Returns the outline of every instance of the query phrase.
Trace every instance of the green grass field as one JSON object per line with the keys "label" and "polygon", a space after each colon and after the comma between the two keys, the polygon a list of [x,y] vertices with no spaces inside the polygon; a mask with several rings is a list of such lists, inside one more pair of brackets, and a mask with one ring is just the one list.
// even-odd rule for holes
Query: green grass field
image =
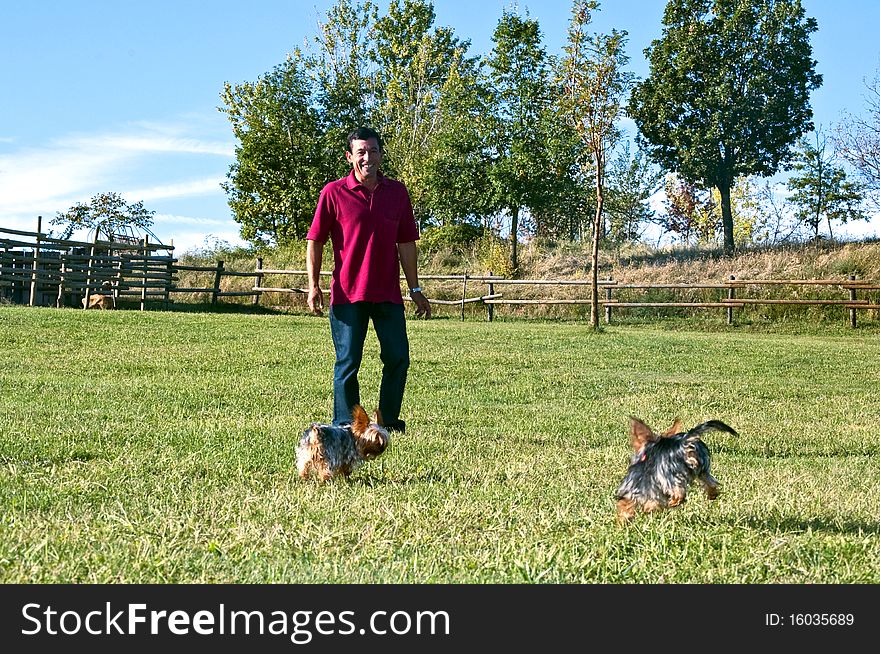
{"label": "green grass field", "polygon": [[[382,458],[361,468],[352,478],[324,485],[296,478],[294,446],[308,422],[329,418],[333,355],[326,318],[273,314],[54,310],[0,306],[0,581],[7,583],[116,582],[549,583],[880,583],[880,341],[877,330],[812,329],[808,334],[720,326],[711,333],[687,326],[614,325],[597,334],[577,322],[410,321],[412,364],[404,409],[408,430]],[[613,495],[628,462],[627,418],[631,413],[662,429],[678,415],[686,425],[717,418],[739,429],[740,437],[717,433],[706,436],[723,495],[709,503],[695,485],[683,508],[639,517],[627,527],[616,524]],[[361,379],[364,404],[374,410],[380,369],[372,331]]]}

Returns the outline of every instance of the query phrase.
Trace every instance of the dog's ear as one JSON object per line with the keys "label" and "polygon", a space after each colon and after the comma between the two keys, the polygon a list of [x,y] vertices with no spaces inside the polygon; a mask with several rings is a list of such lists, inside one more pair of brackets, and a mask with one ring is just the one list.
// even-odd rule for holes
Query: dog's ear
{"label": "dog's ear", "polygon": [[683,424],[680,419],[676,417],[673,423],[662,435],[667,437],[675,435],[683,432]]}
{"label": "dog's ear", "polygon": [[381,411],[377,408],[376,412],[375,413],[375,423],[379,425],[380,426],[384,427],[384,422]]}
{"label": "dog's ear", "polygon": [[634,451],[640,451],[645,445],[658,439],[658,437],[650,427],[637,418],[630,416],[630,439],[631,445]]}
{"label": "dog's ear", "polygon": [[358,435],[362,435],[369,426],[370,420],[368,415],[361,405],[357,404],[352,408],[352,422],[351,424],[352,432]]}

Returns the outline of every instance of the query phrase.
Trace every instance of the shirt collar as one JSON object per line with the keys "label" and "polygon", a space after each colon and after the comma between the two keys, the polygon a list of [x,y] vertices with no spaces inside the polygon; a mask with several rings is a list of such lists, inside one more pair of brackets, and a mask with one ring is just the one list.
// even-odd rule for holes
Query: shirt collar
{"label": "shirt collar", "polygon": [[[356,188],[361,187],[366,188],[357,178],[353,169],[352,169],[346,179],[346,187],[352,190]],[[377,175],[379,185],[383,185],[387,184],[387,178],[380,171]]]}

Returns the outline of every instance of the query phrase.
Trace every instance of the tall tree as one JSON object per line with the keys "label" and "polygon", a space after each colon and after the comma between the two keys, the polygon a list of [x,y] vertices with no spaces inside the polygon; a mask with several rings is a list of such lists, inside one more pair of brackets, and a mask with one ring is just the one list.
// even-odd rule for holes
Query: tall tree
{"label": "tall tree", "polygon": [[490,128],[486,108],[491,101],[490,94],[477,66],[472,66],[465,58],[454,61],[442,88],[436,115],[436,129],[430,149],[422,164],[425,183],[424,202],[426,211],[440,227],[464,223],[478,225],[497,210],[490,179],[486,174],[491,162],[486,147],[486,138]]}
{"label": "tall tree", "polygon": [[631,141],[627,141],[619,152],[616,159],[610,163],[608,173],[607,212],[609,225],[607,232],[611,239],[618,243],[637,240],[642,232],[644,225],[652,221],[654,213],[649,204],[650,198],[663,188],[664,172],[651,162],[644,151],[637,148],[634,153]]}
{"label": "tall tree", "polygon": [[324,134],[301,53],[297,51],[283,63],[254,82],[235,85],[226,84],[222,97],[225,106],[220,110],[227,114],[239,143],[236,147],[236,160],[231,167],[224,184],[235,219],[240,225],[241,238],[253,242],[273,242],[281,244],[304,238],[313,217],[315,203],[322,187],[332,176],[333,164],[327,157],[321,142]]}
{"label": "tall tree", "polygon": [[440,127],[438,110],[444,88],[453,68],[467,79],[472,62],[464,57],[470,43],[458,41],[450,28],[440,27],[432,29],[435,18],[433,4],[428,0],[392,0],[386,15],[376,20],[372,31],[375,47],[369,51],[376,68],[376,123],[385,141],[385,164],[393,174],[405,182],[409,191],[417,221],[422,225],[427,217],[426,193],[428,185],[424,164],[432,149]]}
{"label": "tall tree", "polygon": [[129,203],[117,192],[108,192],[96,195],[88,203],[78,203],[65,212],[58,212],[50,222],[54,225],[61,225],[65,227],[60,237],[67,240],[77,229],[96,230],[96,238],[101,232],[111,241],[120,236],[125,237],[132,230],[149,232],[155,212],[144,208],[143,202]]}
{"label": "tall tree", "polygon": [[562,67],[565,89],[564,105],[567,116],[591,161],[596,203],[592,227],[591,274],[591,325],[597,329],[599,321],[598,294],[598,257],[600,240],[604,237],[603,221],[607,157],[621,137],[617,122],[622,111],[622,102],[631,85],[632,75],[624,70],[629,60],[624,51],[627,33],[614,30],[609,34],[591,34],[587,32],[592,20],[592,13],[600,8],[597,0],[585,0],[574,3]]}
{"label": "tall tree", "polygon": [[552,100],[550,66],[538,21],[505,9],[493,33],[493,49],[488,58],[488,75],[493,93],[494,124],[490,144],[494,157],[491,173],[498,198],[498,206],[510,216],[510,264],[514,271],[518,265],[518,244],[523,213],[531,210],[540,212],[546,190],[536,172],[541,170],[546,160],[546,142],[542,135],[542,119]]}
{"label": "tall tree", "polygon": [[843,159],[849,163],[857,173],[866,190],[872,194],[876,204],[880,206],[880,71],[878,71],[871,83],[866,83],[867,94],[865,97],[866,115],[847,114],[835,131],[834,146]]}
{"label": "tall tree", "polygon": [[821,85],[822,77],[816,73],[809,36],[818,29],[816,19],[806,17],[800,0],[669,0],[664,13],[662,37],[645,50],[650,66],[649,76],[633,88],[628,111],[640,130],[640,140],[663,167],[678,172],[692,182],[717,188],[721,197],[724,250],[731,253],[734,248],[734,232],[730,193],[736,178],[742,175],[770,176],[790,160],[798,138],[813,128],[809,92]]}
{"label": "tall tree", "polygon": [[839,222],[844,224],[856,220],[867,220],[869,216],[863,211],[864,189],[862,184],[848,180],[845,171],[836,162],[835,154],[829,150],[826,136],[819,130],[815,132],[814,143],[803,137],[799,143],[798,154],[793,166],[794,173],[788,180],[788,188],[792,193],[789,200],[799,221],[810,228],[814,239],[818,240],[821,223],[824,217],[828,227],[829,237],[833,239],[832,222]]}
{"label": "tall tree", "polygon": [[355,3],[351,0],[337,0],[318,24],[318,31],[303,62],[304,70],[310,74],[325,157],[333,164],[329,179],[344,176],[350,168],[343,154],[348,134],[357,127],[372,125],[375,118],[377,101],[375,90],[375,62],[370,54],[376,49],[372,27],[376,19],[377,6],[369,0]]}

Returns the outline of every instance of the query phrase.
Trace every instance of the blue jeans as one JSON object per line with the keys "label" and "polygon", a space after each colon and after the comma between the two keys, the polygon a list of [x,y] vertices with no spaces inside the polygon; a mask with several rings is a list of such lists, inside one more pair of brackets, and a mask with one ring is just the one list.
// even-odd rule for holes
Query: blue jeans
{"label": "blue jeans", "polygon": [[380,357],[383,365],[378,408],[381,413],[385,427],[390,430],[405,431],[405,422],[399,419],[410,360],[404,308],[402,304],[389,303],[356,302],[351,304],[331,304],[329,315],[331,330],[336,356],[333,385],[334,407],[333,424],[343,424],[351,421],[351,412],[354,405],[361,403],[358,378],[369,321],[372,320],[380,347]]}

